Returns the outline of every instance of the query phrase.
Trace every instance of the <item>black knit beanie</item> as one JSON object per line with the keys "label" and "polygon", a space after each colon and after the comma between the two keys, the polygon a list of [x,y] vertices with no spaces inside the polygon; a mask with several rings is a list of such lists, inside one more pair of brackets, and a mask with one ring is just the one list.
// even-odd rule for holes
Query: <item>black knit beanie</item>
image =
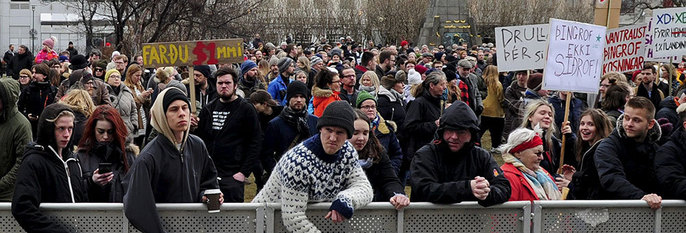
{"label": "black knit beanie", "polygon": [[[211,70],[209,66],[207,65],[196,65],[195,67],[194,65],[194,70],[196,70],[203,74],[205,77],[206,78],[211,78]],[[165,110],[166,112],[166,107]]]}
{"label": "black knit beanie", "polygon": [[290,101],[290,98],[296,96],[294,95],[301,94],[307,100],[306,103],[310,102],[309,101],[308,94],[309,92],[307,87],[306,84],[300,81],[293,81],[288,85],[287,90],[287,101]]}
{"label": "black knit beanie", "polygon": [[355,115],[353,110],[349,103],[345,101],[336,101],[329,104],[325,109],[322,115],[318,120],[317,127],[318,130],[325,126],[329,126],[340,127],[346,130],[348,140],[352,137],[354,130],[354,125]]}
{"label": "black knit beanie", "polygon": [[189,103],[188,97],[180,90],[177,88],[169,88],[169,89],[165,94],[163,100],[163,109],[166,114],[166,112],[170,104],[176,100],[182,100],[186,102],[187,103]]}

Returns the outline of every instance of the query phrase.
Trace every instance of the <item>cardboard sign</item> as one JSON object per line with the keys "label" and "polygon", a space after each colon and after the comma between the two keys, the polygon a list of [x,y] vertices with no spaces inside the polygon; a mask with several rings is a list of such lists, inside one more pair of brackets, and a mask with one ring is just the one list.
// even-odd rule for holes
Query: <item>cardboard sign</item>
{"label": "cardboard sign", "polygon": [[498,44],[498,53],[496,53],[498,62],[498,69],[500,72],[533,69],[542,69],[545,65],[545,59],[544,55],[547,44],[549,24],[538,24],[536,25],[529,25],[505,27],[499,27],[495,28],[496,43]]}
{"label": "cardboard sign", "polygon": [[653,33],[653,29],[652,31],[654,25],[652,17],[649,21],[648,26],[648,31],[645,37],[645,43],[646,47],[645,51],[644,60],[647,61],[661,62],[665,63],[670,62],[670,58],[672,58],[674,62],[675,61],[680,61],[681,58],[679,56],[667,57],[658,57],[654,55],[653,46],[654,39]]}
{"label": "cardboard sign", "polygon": [[602,26],[550,18],[550,32],[547,58],[542,88],[546,90],[568,91],[588,93],[596,93],[599,88],[599,84],[602,70],[603,58],[603,49],[605,46],[605,40],[606,28]]}
{"label": "cardboard sign", "polygon": [[157,43],[144,43],[142,47],[143,65],[146,68],[151,68],[169,66],[182,66],[205,65],[232,63],[238,63],[243,62],[243,54],[242,39],[226,39],[222,40],[188,41]]}
{"label": "cardboard sign", "polygon": [[611,71],[615,71],[623,73],[642,69],[645,52],[645,36],[647,32],[647,24],[638,24],[609,30],[605,36],[606,44],[604,50],[603,74]]}
{"label": "cardboard sign", "polygon": [[651,37],[650,49],[651,57],[661,57],[680,56],[686,53],[686,8],[666,8],[662,9],[654,9],[649,28]]}

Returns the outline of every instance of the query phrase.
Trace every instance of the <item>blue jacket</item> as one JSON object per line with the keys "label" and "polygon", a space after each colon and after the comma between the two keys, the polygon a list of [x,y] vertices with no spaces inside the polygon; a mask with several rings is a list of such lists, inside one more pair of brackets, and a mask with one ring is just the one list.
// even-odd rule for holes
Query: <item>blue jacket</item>
{"label": "blue jacket", "polygon": [[[395,132],[394,131],[395,129],[385,121],[374,129],[374,133],[377,138],[386,151],[394,170],[396,175],[398,175],[400,171],[400,167],[404,156]],[[385,133],[380,132],[380,128],[381,128]],[[387,126],[382,126],[382,124]]]}
{"label": "blue jacket", "polygon": [[268,88],[268,92],[272,97],[275,100],[282,106],[286,106],[287,104],[287,100],[286,96],[287,86],[285,82],[283,80],[281,74],[279,74],[275,79],[270,82]]}
{"label": "blue jacket", "polygon": [[[568,120],[571,124],[572,132],[574,133],[578,132],[580,119],[581,117],[581,113],[587,108],[580,99],[576,98],[572,98],[570,104],[570,110]],[[565,100],[560,99],[559,96],[556,95],[548,98],[548,102],[554,107],[555,114],[554,119],[556,124],[558,128],[561,128],[564,117],[565,111]]]}
{"label": "blue jacket", "polygon": [[[288,149],[297,135],[296,128],[288,124],[285,119],[278,116],[269,122],[264,137],[263,145],[260,159],[265,171],[272,171],[278,160]],[[310,134],[310,136],[317,134],[317,123],[318,119],[315,115],[307,114],[307,122]],[[302,138],[297,141],[299,142],[292,145],[294,146],[298,144],[298,143],[307,139],[308,138]]]}

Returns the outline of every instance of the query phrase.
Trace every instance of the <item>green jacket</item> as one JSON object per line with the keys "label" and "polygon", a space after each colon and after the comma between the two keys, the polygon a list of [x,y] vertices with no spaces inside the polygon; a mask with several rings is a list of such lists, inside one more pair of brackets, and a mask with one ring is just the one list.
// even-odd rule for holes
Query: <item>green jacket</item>
{"label": "green jacket", "polygon": [[0,99],[1,103],[0,114],[0,202],[8,202],[12,200],[17,171],[21,163],[25,146],[32,140],[31,126],[28,120],[19,112],[16,104],[20,93],[19,84],[17,81],[11,78],[0,78]]}

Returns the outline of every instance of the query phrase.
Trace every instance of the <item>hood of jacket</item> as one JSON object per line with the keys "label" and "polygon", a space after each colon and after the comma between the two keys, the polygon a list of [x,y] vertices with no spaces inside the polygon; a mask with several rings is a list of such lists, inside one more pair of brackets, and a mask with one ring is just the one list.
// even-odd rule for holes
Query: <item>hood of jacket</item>
{"label": "hood of jacket", "polygon": [[[646,138],[649,142],[657,143],[661,137],[662,133],[660,126],[660,124],[656,121],[658,120],[653,119],[654,125],[648,132],[648,134]],[[627,135],[622,123],[625,115],[623,114],[617,118],[615,129],[621,138],[627,138]]]}
{"label": "hood of jacket", "polygon": [[399,101],[402,103],[403,102],[399,100],[403,100],[403,95],[394,90],[389,90],[382,86],[379,86],[378,95],[381,96],[386,96],[389,98],[390,102],[397,102]]}
{"label": "hood of jacket", "polygon": [[675,110],[678,107],[675,100],[673,96],[669,96],[665,98],[659,103],[659,107],[657,110],[661,109],[662,108],[667,108]]}
{"label": "hood of jacket", "polygon": [[[70,106],[60,103],[55,103],[47,106],[42,112],[38,121],[36,141],[37,144],[45,147],[50,146],[57,148],[55,136],[55,123],[53,122],[57,116],[61,113],[66,111],[74,114],[74,113]],[[70,144],[66,147],[69,148]]]}
{"label": "hood of jacket", "polygon": [[479,130],[479,123],[478,119],[475,114],[467,104],[461,101],[455,101],[451,106],[444,110],[443,114],[439,119],[439,126],[436,132],[435,139],[442,140],[442,135],[444,130],[449,129],[468,129],[472,134],[472,141],[476,141],[476,134]]}
{"label": "hood of jacket", "polygon": [[313,85],[312,92],[313,97],[327,98],[333,95],[333,90],[329,89],[324,89],[314,86]]}
{"label": "hood of jacket", "polygon": [[2,109],[0,112],[0,124],[5,122],[16,114],[19,114],[18,108],[16,104],[20,93],[19,82],[11,78],[2,78],[0,81],[0,101],[2,101]]}
{"label": "hood of jacket", "polygon": [[[158,96],[156,100],[153,104],[150,110],[151,114],[151,124],[157,132],[164,136],[171,142],[175,142],[175,137],[172,130],[169,126],[164,109],[163,105],[163,101],[165,96],[169,90],[179,88],[173,87],[168,87],[163,90]],[[186,141],[187,141],[190,129],[190,127],[188,127],[182,139],[180,151],[182,151]],[[183,92],[180,88],[179,90]]]}

